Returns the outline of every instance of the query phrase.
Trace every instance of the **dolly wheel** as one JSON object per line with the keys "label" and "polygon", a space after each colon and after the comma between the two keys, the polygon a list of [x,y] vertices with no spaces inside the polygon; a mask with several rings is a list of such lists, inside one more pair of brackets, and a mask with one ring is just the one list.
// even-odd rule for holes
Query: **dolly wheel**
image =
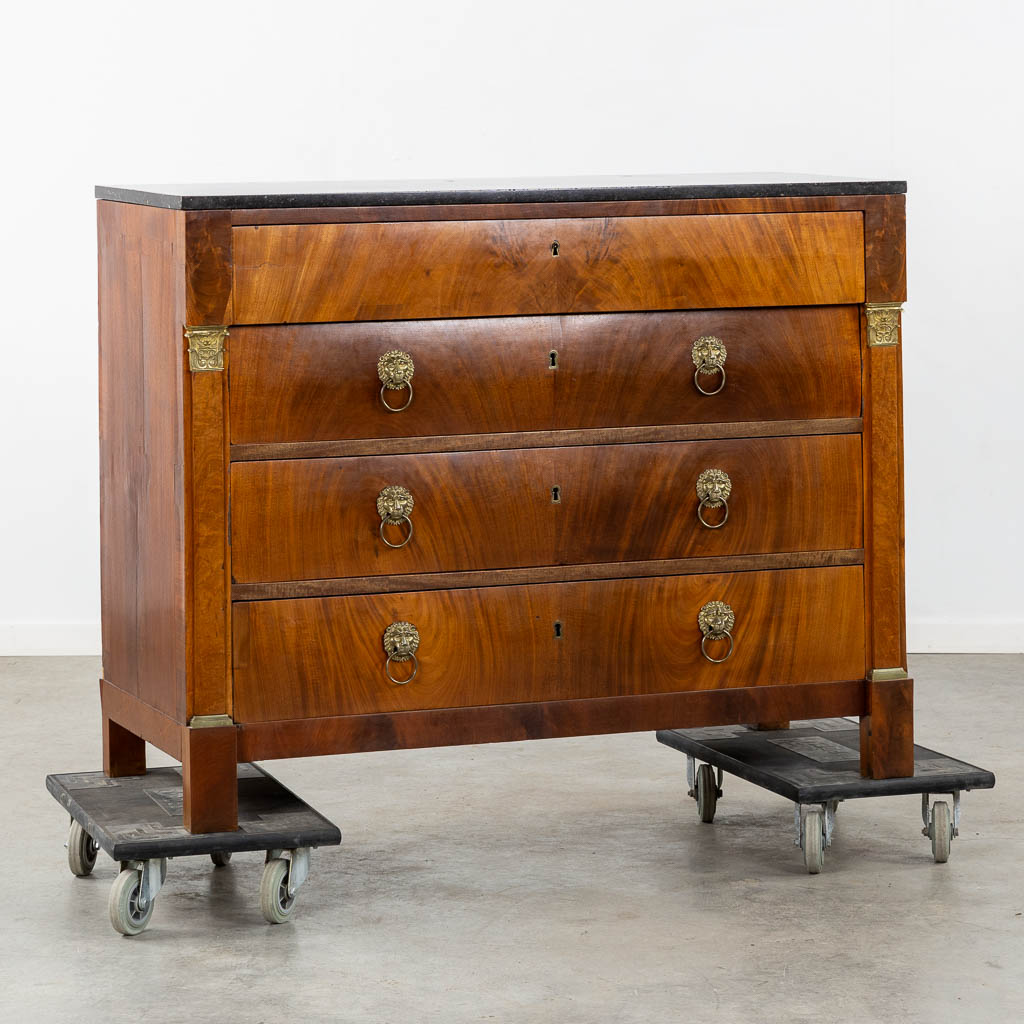
{"label": "dolly wheel", "polygon": [[97,859],[99,846],[77,821],[72,821],[67,842],[67,850],[68,864],[71,871],[75,876],[84,877],[92,873]]}
{"label": "dolly wheel", "polygon": [[713,823],[716,811],[718,793],[713,766],[707,764],[701,764],[697,772],[695,783],[698,812],[701,823]]}
{"label": "dolly wheel", "polygon": [[210,854],[213,863],[215,867],[222,867],[226,866],[230,863],[232,855],[230,851],[217,851]]}
{"label": "dolly wheel", "polygon": [[802,846],[806,868],[809,874],[818,874],[822,870],[824,855],[824,820],[821,810],[806,811],[803,821],[802,838]]}
{"label": "dolly wheel", "polygon": [[141,933],[149,925],[156,899],[150,899],[144,907],[140,905],[142,886],[142,873],[135,869],[124,869],[117,877],[111,890],[108,905],[111,923],[115,930],[124,935],[129,936]]}
{"label": "dolly wheel", "polygon": [[282,924],[288,921],[295,907],[296,897],[288,895],[288,885],[289,861],[283,858],[275,858],[267,862],[262,875],[260,890],[260,908],[265,919],[272,924]]}
{"label": "dolly wheel", "polygon": [[931,841],[933,855],[935,863],[945,863],[949,859],[952,835],[949,807],[945,801],[938,801],[932,806],[929,832]]}

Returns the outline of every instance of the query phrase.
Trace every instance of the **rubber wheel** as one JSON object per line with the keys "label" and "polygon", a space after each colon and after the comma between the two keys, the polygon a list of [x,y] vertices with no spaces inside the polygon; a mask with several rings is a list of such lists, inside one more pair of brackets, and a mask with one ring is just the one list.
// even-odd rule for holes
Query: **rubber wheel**
{"label": "rubber wheel", "polygon": [[295,907],[296,898],[287,894],[287,879],[290,863],[284,858],[276,858],[267,862],[262,875],[260,889],[260,909],[265,919],[272,924],[283,924],[289,920]]}
{"label": "rubber wheel", "polygon": [[930,833],[933,857],[936,863],[944,863],[948,861],[950,853],[952,833],[949,806],[945,801],[938,801],[932,807],[931,816]]}
{"label": "rubber wheel", "polygon": [[99,847],[92,838],[77,821],[73,821],[70,828],[67,846],[68,865],[72,873],[78,877],[85,877],[92,873],[96,863]]}
{"label": "rubber wheel", "polygon": [[698,767],[695,783],[697,807],[700,820],[704,823],[712,823],[715,816],[717,804],[717,789],[714,771],[711,765],[703,764]]}
{"label": "rubber wheel", "polygon": [[817,874],[821,872],[824,858],[824,822],[822,812],[818,810],[812,810],[805,813],[803,824],[802,846],[804,857],[805,865],[809,874]]}
{"label": "rubber wheel", "polygon": [[226,866],[230,863],[232,855],[230,851],[218,851],[211,853],[211,859],[215,867],[222,867]]}
{"label": "rubber wheel", "polygon": [[128,936],[139,934],[146,929],[152,916],[155,900],[150,900],[145,909],[140,908],[139,899],[141,892],[141,873],[134,869],[127,869],[120,872],[115,881],[111,890],[108,906],[112,927],[121,934]]}

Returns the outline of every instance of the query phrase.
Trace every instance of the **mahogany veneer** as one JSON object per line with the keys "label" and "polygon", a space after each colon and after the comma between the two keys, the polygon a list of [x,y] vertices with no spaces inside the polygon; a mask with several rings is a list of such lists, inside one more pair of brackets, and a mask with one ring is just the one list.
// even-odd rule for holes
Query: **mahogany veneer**
{"label": "mahogany veneer", "polygon": [[[549,448],[332,459],[302,459],[237,463],[231,469],[233,580],[242,583],[584,563],[860,548],[863,543],[861,508],[861,435],[833,435]],[[382,543],[375,499],[385,485],[403,484],[415,498],[413,539],[396,550]],[[725,470],[732,482],[728,519],[720,528],[706,529],[697,519],[696,481],[707,467]],[[397,544],[404,531],[388,527],[384,535]],[[706,519],[721,523],[722,513],[708,509]],[[815,500],[793,500],[818,490]]]}
{"label": "mahogany veneer", "polygon": [[742,306],[839,304],[864,300],[863,218],[854,213],[787,214],[445,222],[252,226],[233,228],[234,266],[233,291],[236,322],[244,324],[393,319]]}
{"label": "mahogany veneer", "polygon": [[[746,310],[730,309],[602,315],[330,324],[239,328],[231,332],[230,438],[234,444],[250,444],[575,429],[644,425],[859,417],[861,408],[860,308],[853,305]],[[376,365],[380,353],[393,349],[405,350],[414,358],[416,399],[401,416],[390,415],[380,402]],[[726,346],[729,386],[716,395],[703,395],[690,385],[694,370],[690,346],[701,335],[721,336]]]}
{"label": "mahogany veneer", "polygon": [[[185,826],[202,832],[235,825],[235,760],[849,714],[862,716],[862,771],[877,778],[905,774],[912,752],[912,683],[906,679],[899,308],[905,296],[903,195],[900,183],[700,184],[647,184],[498,191],[333,189],[323,195],[205,193],[99,190],[104,769],[113,776],[145,770],[144,739],[183,760]],[[412,493],[412,540],[397,549],[383,544],[376,496],[390,484]],[[414,388],[387,392],[400,413],[382,406],[378,359],[396,349],[412,358]],[[697,521],[697,477],[709,468],[729,475],[728,507],[706,507],[707,526]],[[416,660],[386,662],[384,631],[402,621],[418,629]],[[695,380],[694,342],[710,335],[725,347],[724,387],[715,369]],[[730,605],[713,623],[698,613],[715,600]],[[384,525],[383,536],[399,544],[407,525]]]}
{"label": "mahogany veneer", "polygon": [[[860,566],[666,577],[284,601],[241,602],[234,609],[236,719],[243,724],[272,720],[670,692],[744,686],[754,679],[761,685],[842,680],[864,673],[863,574]],[[681,623],[695,622],[700,608],[709,598],[728,602],[737,615],[734,655],[719,666],[703,658],[700,647],[679,637]],[[395,686],[379,670],[380,634],[394,619],[414,622],[431,643],[422,647],[417,678],[407,686]],[[828,644],[806,642],[820,630],[826,621],[833,640]],[[716,658],[725,654],[727,640],[708,648]]]}

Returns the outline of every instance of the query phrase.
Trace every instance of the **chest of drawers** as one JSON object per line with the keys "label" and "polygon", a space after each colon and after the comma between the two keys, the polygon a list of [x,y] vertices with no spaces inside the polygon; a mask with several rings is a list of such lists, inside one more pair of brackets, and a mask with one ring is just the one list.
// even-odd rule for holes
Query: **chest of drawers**
{"label": "chest of drawers", "polygon": [[185,826],[197,833],[236,826],[236,761],[422,746],[847,715],[861,716],[861,772],[878,778],[912,774],[912,685],[905,670],[900,309],[904,297],[904,183],[767,177],[432,184],[98,189],[99,228],[104,769],[111,776],[145,772],[145,740],[183,761]]}

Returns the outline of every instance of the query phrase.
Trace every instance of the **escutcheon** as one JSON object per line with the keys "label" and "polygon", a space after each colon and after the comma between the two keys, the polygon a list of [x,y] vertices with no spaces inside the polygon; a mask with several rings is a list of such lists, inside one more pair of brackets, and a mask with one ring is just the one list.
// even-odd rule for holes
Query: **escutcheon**
{"label": "escutcheon", "polygon": [[[734,644],[732,632],[735,626],[735,615],[731,607],[724,602],[715,600],[707,603],[699,610],[698,623],[702,635],[701,644],[701,652],[707,660],[717,664],[726,661],[732,655]],[[714,658],[708,653],[707,643],[728,639],[728,650],[722,658]]]}

